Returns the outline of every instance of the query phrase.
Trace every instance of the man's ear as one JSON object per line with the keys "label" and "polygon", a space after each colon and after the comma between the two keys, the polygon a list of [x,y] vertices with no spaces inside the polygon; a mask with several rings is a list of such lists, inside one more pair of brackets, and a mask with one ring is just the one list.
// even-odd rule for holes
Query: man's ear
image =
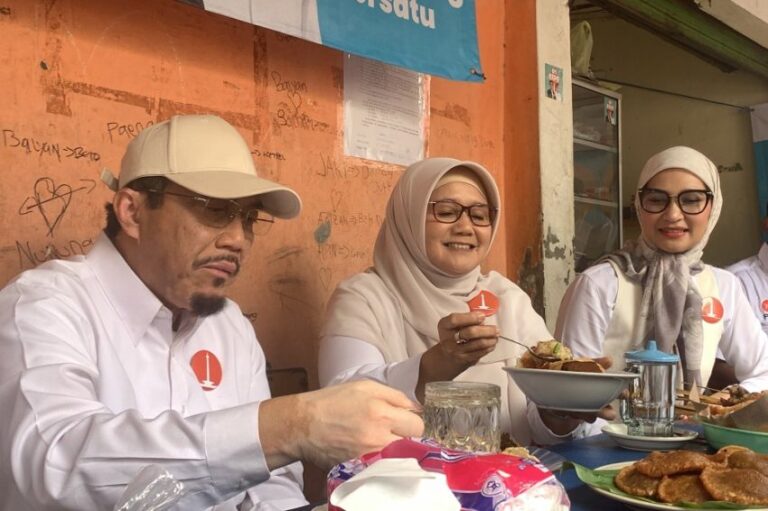
{"label": "man's ear", "polygon": [[138,241],[140,237],[140,222],[144,211],[146,198],[144,193],[125,187],[117,191],[113,199],[113,207],[116,217],[120,224],[122,231],[129,237]]}

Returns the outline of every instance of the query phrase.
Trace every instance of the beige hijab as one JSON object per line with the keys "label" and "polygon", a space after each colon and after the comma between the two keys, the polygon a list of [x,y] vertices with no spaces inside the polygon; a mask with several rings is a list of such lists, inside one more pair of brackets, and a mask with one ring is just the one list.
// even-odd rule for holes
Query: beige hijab
{"label": "beige hijab", "polygon": [[[498,189],[490,173],[477,163],[446,158],[429,158],[412,165],[406,170],[392,192],[374,250],[374,266],[365,272],[342,282],[329,303],[329,312],[323,334],[327,336],[349,336],[369,342],[379,349],[388,363],[404,360],[425,351],[438,342],[437,322],[450,313],[469,311],[467,301],[481,290],[487,290],[499,297],[499,313],[486,319],[486,324],[497,324],[503,334],[530,343],[550,337],[542,320],[532,309],[528,296],[513,283],[495,271],[483,276],[479,266],[459,278],[446,274],[429,261],[426,253],[425,228],[428,201],[438,182],[447,173],[458,166],[474,171],[482,183],[490,206],[500,208],[500,201]],[[512,343],[500,342],[494,351],[482,359],[481,364],[513,359],[520,354]],[[498,214],[492,228],[492,241],[498,227]]]}
{"label": "beige hijab", "polygon": [[[656,339],[662,351],[679,353],[684,367],[684,380],[687,387],[694,383],[702,385],[700,371],[703,337],[701,321],[702,299],[692,277],[704,269],[701,258],[709,237],[719,218],[722,206],[722,197],[718,172],[714,164],[700,152],[686,146],[675,146],[667,149],[651,157],[640,173],[637,189],[641,188],[657,174],[667,169],[678,168],[686,170],[697,176],[714,194],[712,207],[706,231],[701,240],[687,252],[676,254],[663,253],[642,235],[636,240],[627,242],[622,249],[603,258],[615,261],[630,280],[640,283],[643,289],[640,316],[641,331],[645,332],[643,346],[648,339]],[[635,208],[640,211],[639,193],[635,195]]]}

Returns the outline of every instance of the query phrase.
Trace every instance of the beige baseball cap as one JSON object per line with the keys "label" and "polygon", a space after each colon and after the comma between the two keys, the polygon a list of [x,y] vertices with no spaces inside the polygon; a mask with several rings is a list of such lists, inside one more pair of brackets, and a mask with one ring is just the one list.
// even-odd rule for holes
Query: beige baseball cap
{"label": "beige baseball cap", "polygon": [[265,211],[279,218],[291,218],[300,214],[301,200],[297,193],[291,189],[273,181],[258,177],[249,147],[238,131],[224,119],[213,115],[178,115],[143,130],[128,146],[122,160],[119,180],[106,168],[102,173],[102,179],[114,192],[139,178],[147,176],[163,176],[171,181],[200,195],[213,198],[232,199],[259,196]]}

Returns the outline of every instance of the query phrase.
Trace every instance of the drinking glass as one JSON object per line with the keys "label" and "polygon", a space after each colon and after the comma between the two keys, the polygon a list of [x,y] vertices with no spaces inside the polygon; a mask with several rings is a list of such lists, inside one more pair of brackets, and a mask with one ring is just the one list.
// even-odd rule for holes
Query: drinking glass
{"label": "drinking glass", "polygon": [[447,381],[426,383],[424,411],[425,436],[433,439],[446,448],[476,452],[498,452],[500,447],[500,428],[499,424],[500,404],[500,389],[498,385],[484,383]]}
{"label": "drinking glass", "polygon": [[626,371],[638,373],[639,377],[630,382],[628,395],[619,400],[620,415],[627,427],[628,435],[641,436],[673,437],[673,430],[676,378],[676,366],[680,359],[677,355],[665,353],[657,349],[656,342],[651,340],[646,350],[626,353]]}

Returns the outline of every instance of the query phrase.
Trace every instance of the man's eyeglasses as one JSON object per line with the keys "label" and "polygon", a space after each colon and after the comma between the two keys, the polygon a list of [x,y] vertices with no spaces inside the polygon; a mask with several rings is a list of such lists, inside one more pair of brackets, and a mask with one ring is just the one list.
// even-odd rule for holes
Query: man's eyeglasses
{"label": "man's eyeglasses", "polygon": [[489,226],[493,223],[497,210],[485,204],[477,204],[469,206],[464,206],[452,200],[429,201],[428,202],[435,220],[440,223],[451,224],[457,222],[465,211],[466,211],[471,222],[476,226],[484,227]]}
{"label": "man's eyeglasses", "polygon": [[639,190],[640,204],[643,210],[649,213],[660,213],[666,210],[673,198],[675,199],[678,206],[683,213],[691,215],[696,215],[702,213],[714,196],[713,192],[706,190],[686,190],[681,192],[677,195],[669,195],[666,191],[650,188],[643,188]]}
{"label": "man's eyeglasses", "polygon": [[190,199],[196,206],[195,210],[203,223],[212,227],[221,228],[227,227],[237,216],[241,218],[243,228],[245,232],[260,235],[267,233],[274,222],[274,217],[254,207],[246,209],[233,199],[220,199],[165,191],[155,190],[147,190],[148,193],[171,195]]}

